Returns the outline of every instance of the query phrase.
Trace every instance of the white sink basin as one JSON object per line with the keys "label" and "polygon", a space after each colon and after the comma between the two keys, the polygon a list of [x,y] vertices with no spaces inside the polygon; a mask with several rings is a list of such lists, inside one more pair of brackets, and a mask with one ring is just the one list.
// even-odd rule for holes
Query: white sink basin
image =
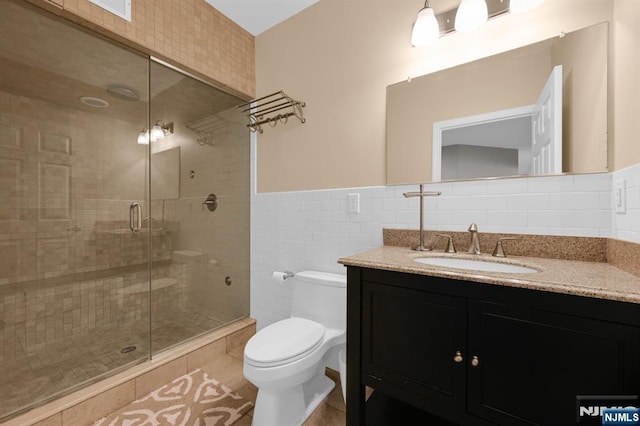
{"label": "white sink basin", "polygon": [[487,272],[510,273],[535,273],[539,270],[522,266],[504,263],[480,260],[474,260],[457,258],[429,257],[422,258],[417,258],[413,260],[423,264],[440,267],[461,269]]}

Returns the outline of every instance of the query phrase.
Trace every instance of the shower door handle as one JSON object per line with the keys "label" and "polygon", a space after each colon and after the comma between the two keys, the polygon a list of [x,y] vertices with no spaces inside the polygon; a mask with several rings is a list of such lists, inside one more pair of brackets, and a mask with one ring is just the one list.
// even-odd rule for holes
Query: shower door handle
{"label": "shower door handle", "polygon": [[139,232],[142,228],[142,208],[141,204],[137,202],[133,202],[130,206],[130,212],[129,210],[130,218],[130,228],[132,232]]}

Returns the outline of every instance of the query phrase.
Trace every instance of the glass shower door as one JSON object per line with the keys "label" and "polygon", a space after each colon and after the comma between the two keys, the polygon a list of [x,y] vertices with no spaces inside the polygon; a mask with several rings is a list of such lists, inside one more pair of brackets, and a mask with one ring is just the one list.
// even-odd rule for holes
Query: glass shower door
{"label": "glass shower door", "polygon": [[91,34],[23,2],[1,1],[0,28],[0,202],[0,420],[149,357],[149,267],[148,233],[130,231],[129,208],[132,202],[146,203],[148,179],[148,145],[137,144],[138,133],[147,126],[148,59]]}
{"label": "glass shower door", "polygon": [[0,417],[0,421],[149,358],[152,354],[249,315],[249,199],[250,143],[245,120],[235,108],[243,100],[100,37],[22,1],[0,0],[0,173]]}
{"label": "glass shower door", "polygon": [[210,331],[249,314],[249,190],[250,153],[249,134],[245,119],[235,107],[244,101],[163,64],[152,61],[150,65],[150,121],[165,131],[151,142],[151,209],[153,268],[151,295],[153,354],[189,339]]}

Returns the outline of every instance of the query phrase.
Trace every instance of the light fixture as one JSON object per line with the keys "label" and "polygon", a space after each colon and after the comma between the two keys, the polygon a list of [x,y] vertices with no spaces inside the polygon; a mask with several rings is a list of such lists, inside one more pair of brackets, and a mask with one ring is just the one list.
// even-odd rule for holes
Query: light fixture
{"label": "light fixture", "polygon": [[173,133],[173,122],[166,124],[161,120],[157,120],[151,130],[150,135],[150,141],[155,142],[163,139],[167,136]]}
{"label": "light fixture", "polygon": [[423,8],[418,13],[416,20],[413,25],[411,39],[412,46],[417,47],[430,45],[436,42],[440,35],[440,31],[438,23],[436,19],[434,11],[427,0],[426,0]]}
{"label": "light fixture", "polygon": [[83,96],[79,98],[80,102],[84,104],[85,105],[95,108],[106,108],[110,106],[109,102],[101,98],[87,96]]}
{"label": "light fixture", "polygon": [[510,0],[510,4],[509,8],[510,12],[515,13],[521,13],[529,11],[538,6],[545,1],[543,0]]}
{"label": "light fixture", "polygon": [[137,143],[139,144],[146,145],[150,142],[155,142],[163,139],[167,136],[173,134],[174,130],[174,126],[173,122],[165,124],[162,120],[158,120],[151,129],[149,132],[145,127],[139,134],[137,138]]}
{"label": "light fixture", "polygon": [[433,44],[439,37],[456,31],[465,32],[472,31],[480,27],[489,19],[504,15],[509,12],[516,13],[526,12],[542,4],[545,0],[461,0],[459,6],[435,15],[433,9],[429,6],[429,1],[425,1],[425,5],[419,12],[412,29],[411,44],[415,47]]}
{"label": "light fixture", "polygon": [[455,30],[459,32],[468,32],[476,30],[486,22],[488,18],[488,10],[485,0],[462,0],[455,17]]}
{"label": "light fixture", "polygon": [[143,145],[148,145],[149,143],[149,132],[148,132],[145,127],[139,134],[137,138],[137,143]]}
{"label": "light fixture", "polygon": [[150,141],[153,142],[164,139],[165,135],[163,129],[159,123],[160,122],[156,122],[152,128],[150,132]]}

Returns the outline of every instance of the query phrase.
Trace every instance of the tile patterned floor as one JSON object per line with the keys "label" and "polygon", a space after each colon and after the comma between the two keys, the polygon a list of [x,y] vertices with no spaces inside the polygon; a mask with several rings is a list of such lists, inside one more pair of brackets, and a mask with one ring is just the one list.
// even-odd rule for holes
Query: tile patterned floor
{"label": "tile patterned floor", "polygon": [[[18,410],[93,380],[115,370],[125,368],[147,358],[149,351],[149,322],[140,320],[129,324],[124,332],[122,327],[101,330],[87,335],[70,338],[42,346],[36,351],[19,353],[15,360],[7,361],[0,364],[0,418]],[[172,346],[189,338],[220,327],[223,323],[218,320],[205,317],[188,310],[180,311],[174,310],[170,316],[156,319],[153,326],[153,351],[157,352]],[[129,346],[136,346],[136,351],[122,353],[121,349]]]}

